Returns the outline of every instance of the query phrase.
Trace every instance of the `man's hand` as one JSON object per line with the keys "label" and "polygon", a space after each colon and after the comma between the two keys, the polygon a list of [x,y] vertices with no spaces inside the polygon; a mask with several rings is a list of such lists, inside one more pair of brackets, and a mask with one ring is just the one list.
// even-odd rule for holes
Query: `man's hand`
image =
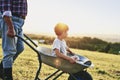
{"label": "man's hand", "polygon": [[7,34],[7,36],[13,38],[15,36],[15,32],[13,23],[11,17],[7,16],[4,16],[4,19],[8,27]]}
{"label": "man's hand", "polygon": [[15,33],[14,28],[9,29],[8,27],[7,36],[12,38],[15,37]]}

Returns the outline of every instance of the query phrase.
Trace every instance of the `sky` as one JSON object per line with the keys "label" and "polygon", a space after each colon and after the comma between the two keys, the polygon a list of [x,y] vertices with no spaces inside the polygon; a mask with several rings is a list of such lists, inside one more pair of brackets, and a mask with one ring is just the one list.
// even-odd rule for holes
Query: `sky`
{"label": "sky", "polygon": [[54,34],[54,27],[58,22],[62,22],[68,25],[69,27],[69,34],[120,34],[120,0],[28,0],[28,14],[23,28],[25,33],[43,33]]}

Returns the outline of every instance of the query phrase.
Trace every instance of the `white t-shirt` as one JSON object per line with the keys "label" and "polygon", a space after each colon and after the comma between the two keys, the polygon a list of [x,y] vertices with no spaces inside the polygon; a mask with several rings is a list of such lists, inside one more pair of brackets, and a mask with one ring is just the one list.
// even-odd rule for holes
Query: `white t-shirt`
{"label": "white t-shirt", "polygon": [[56,54],[54,50],[57,49],[62,53],[65,55],[67,55],[67,49],[66,51],[67,47],[65,40],[61,40],[57,38],[56,38],[53,43],[53,49],[52,47],[53,50],[52,55],[55,56]]}

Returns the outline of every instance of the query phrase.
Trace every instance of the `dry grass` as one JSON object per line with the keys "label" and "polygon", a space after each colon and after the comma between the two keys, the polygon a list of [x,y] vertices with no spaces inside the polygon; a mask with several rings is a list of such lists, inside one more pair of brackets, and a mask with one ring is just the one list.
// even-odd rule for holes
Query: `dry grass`
{"label": "dry grass", "polygon": [[[84,50],[72,49],[73,52],[78,53],[87,57],[94,63],[95,67],[91,69],[88,69],[88,71],[92,76],[94,80],[120,80],[120,55],[115,55],[102,53],[98,52],[88,51]],[[13,72],[14,80],[34,80],[34,78],[36,74],[37,68],[38,70],[38,65],[37,54],[31,49],[27,46],[25,46],[25,49],[23,53],[21,54],[20,55],[15,62],[13,68]],[[43,80],[49,75],[55,71],[57,70],[53,68],[44,64],[43,63],[42,67],[39,77]],[[57,79],[58,80],[67,80],[67,79],[69,75],[68,74],[64,74]],[[42,46],[51,47],[50,45],[46,45],[40,44]],[[2,54],[0,54],[0,61],[2,57]]]}

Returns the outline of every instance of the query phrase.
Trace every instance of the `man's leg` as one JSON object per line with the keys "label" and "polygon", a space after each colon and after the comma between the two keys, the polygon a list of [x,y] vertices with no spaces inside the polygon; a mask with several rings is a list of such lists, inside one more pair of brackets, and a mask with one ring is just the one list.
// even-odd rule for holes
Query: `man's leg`
{"label": "man's leg", "polygon": [[2,59],[3,66],[3,70],[4,80],[13,80],[12,75],[12,69],[13,61],[13,57],[16,53],[16,42],[15,38],[11,38],[7,36],[6,31],[7,33],[7,26],[4,22],[3,27],[2,31],[3,29],[2,34],[2,42],[3,56],[3,61]]}
{"label": "man's leg", "polygon": [[2,66],[3,63],[3,71],[2,69],[3,72],[4,80],[13,80],[12,75],[12,69],[13,61],[13,57],[16,53],[16,45],[17,41],[16,43],[16,38],[12,38],[8,37],[6,33],[8,29],[6,28],[8,28],[6,23],[4,21],[3,19],[1,23],[2,29],[2,44],[3,54],[3,58],[1,66]]}
{"label": "man's leg", "polygon": [[[3,71],[4,68],[4,75],[6,76],[10,76],[11,78],[10,80],[12,80],[12,64],[14,59],[15,60],[20,53],[24,50],[23,42],[19,39],[17,37],[8,39],[6,39],[10,37],[7,37],[6,33],[7,31],[7,26],[3,26],[3,30],[2,35],[3,36],[2,40],[3,38],[2,42],[3,40],[2,45],[4,54],[3,61],[2,59],[3,65],[1,62],[0,66],[5,67],[2,69],[1,67],[1,71]],[[13,23],[15,27],[16,34],[22,37],[23,35],[22,31],[22,27],[24,23],[24,20],[22,19],[17,18],[13,18],[14,23]],[[12,55],[11,53],[12,51]],[[7,66],[6,64],[7,62]],[[9,46],[10,45],[12,46]],[[6,54],[7,53],[9,54]],[[9,61],[6,61],[7,60]],[[10,75],[7,75],[8,74]]]}
{"label": "man's leg", "polygon": [[[14,62],[16,59],[20,54],[21,53],[22,53],[24,49],[24,45],[22,40],[18,38],[17,41],[17,45],[16,46],[17,52],[13,58]],[[22,31],[18,29],[18,34],[16,35],[20,35],[18,36],[23,37],[23,35]]]}
{"label": "man's leg", "polygon": [[[24,45],[22,40],[18,38],[17,37],[17,42],[16,47],[17,51],[14,57],[13,58],[14,62],[16,59],[20,54],[21,53],[22,53],[24,49]],[[17,35],[23,38],[23,32],[22,28],[24,24],[24,20],[20,18],[16,18],[19,19],[19,22],[15,22],[17,23],[17,27],[15,28],[16,34]],[[14,19],[13,18],[13,20],[14,20]]]}
{"label": "man's leg", "polygon": [[[24,46],[22,41],[23,40],[19,39],[17,41],[17,45],[16,49],[17,47],[17,52],[14,56],[13,58],[13,62],[14,62],[20,53],[24,50]],[[4,70],[4,74],[5,74],[7,75],[5,76],[9,76],[11,77],[5,77],[8,78],[4,80],[10,79],[8,80],[12,80],[12,68],[7,68],[5,69]],[[1,61],[0,67],[1,66],[0,68],[1,70],[0,69],[1,73],[0,75],[2,76],[0,76],[3,80],[3,65]],[[7,74],[5,73],[9,73]],[[19,36],[20,36],[20,35],[19,34]],[[22,37],[22,36],[21,35],[21,37]]]}
{"label": "man's leg", "polygon": [[[0,78],[6,80],[3,75],[4,73],[8,73],[8,74],[6,74],[7,76],[11,76],[11,77],[9,77],[9,80],[12,80],[13,78],[12,78],[12,68],[6,68],[6,69],[4,69],[4,73],[3,73],[3,63],[2,63],[2,60],[0,64]],[[6,78],[8,78],[6,77]],[[7,80],[8,80],[8,79]]]}

